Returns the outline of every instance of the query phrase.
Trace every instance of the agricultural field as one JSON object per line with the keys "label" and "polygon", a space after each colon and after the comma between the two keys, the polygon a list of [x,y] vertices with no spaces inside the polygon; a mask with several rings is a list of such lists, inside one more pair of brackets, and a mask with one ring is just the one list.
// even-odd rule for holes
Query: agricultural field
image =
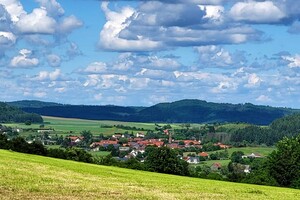
{"label": "agricultural field", "polygon": [[[231,148],[227,149],[228,151],[229,157],[233,152],[237,151],[241,151],[244,152],[245,155],[248,155],[252,153],[259,154],[262,156],[266,156],[270,154],[270,153],[276,149],[275,147],[264,147],[258,146],[260,147],[245,147],[235,148]],[[223,150],[218,150],[221,151],[225,151]]]}
{"label": "agricultural field", "polygon": [[[84,130],[89,130],[95,135],[103,134],[106,135],[111,135],[117,132],[122,133],[126,131],[130,133],[142,132],[144,131],[139,131],[120,129],[116,127],[107,128],[106,126],[122,125],[127,126],[147,129],[154,130],[156,124],[152,123],[141,123],[129,122],[107,121],[88,120],[67,118],[51,117],[43,116],[44,122],[44,129],[53,129],[60,135],[67,134],[69,135],[71,131],[73,135],[79,135],[80,132]],[[15,123],[11,124],[3,124],[3,125],[15,128],[30,129],[28,128],[37,129],[40,127],[40,124],[33,124],[29,126],[21,123]],[[30,134],[30,132],[25,132],[22,134],[26,135]]]}
{"label": "agricultural field", "polygon": [[0,150],[0,195],[2,200],[15,199],[45,199],[49,200],[60,199],[107,199],[158,199],[174,200],[179,199],[216,199],[220,200],[227,199],[236,199],[243,200],[256,199],[254,200],[277,199],[300,199],[300,190],[274,187],[253,185],[201,179],[171,175],[125,169],[114,167],[96,165],[64,160],[19,153],[4,150]]}
{"label": "agricultural field", "polygon": [[213,165],[215,163],[220,163],[222,167],[223,166],[228,166],[228,165],[230,161],[231,160],[209,160],[205,161],[202,161],[198,164],[197,164],[193,166],[201,165],[199,166],[204,165],[210,166]]}
{"label": "agricultural field", "polygon": [[[229,156],[230,157],[232,153],[236,151],[240,151],[244,152],[245,155],[248,155],[252,153],[259,154],[264,157],[268,156],[268,155],[277,148],[274,147],[243,147],[239,148],[233,148],[227,149]],[[230,160],[231,159],[226,159],[228,160],[212,160],[202,161],[198,164],[196,165],[205,165],[210,166],[215,163],[219,163],[223,166],[227,166],[229,164]],[[225,150],[218,150],[220,151],[208,152],[210,154],[212,153],[224,151]]]}

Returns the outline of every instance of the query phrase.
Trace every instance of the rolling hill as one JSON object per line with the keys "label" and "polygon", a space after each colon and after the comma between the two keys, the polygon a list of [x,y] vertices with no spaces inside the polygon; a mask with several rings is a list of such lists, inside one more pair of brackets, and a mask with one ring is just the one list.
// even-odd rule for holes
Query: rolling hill
{"label": "rolling hill", "polygon": [[164,199],[168,200],[185,199],[240,199],[238,200],[249,199],[261,200],[270,199],[287,199],[291,200],[300,198],[300,190],[265,186],[225,182],[162,174],[105,166],[82,163],[39,156],[19,153],[4,150],[0,150],[0,193],[1,199],[68,199],[126,199],[130,200],[137,199]]}
{"label": "rolling hill", "polygon": [[215,103],[198,100],[183,100],[170,103],[162,103],[147,107],[130,107],[107,105],[109,106],[75,105],[67,105],[43,102],[33,102],[27,101],[11,102],[8,104],[20,107],[22,110],[47,116],[100,120],[110,120],[134,122],[152,122],[175,123],[203,123],[226,122],[242,122],[260,125],[267,125],[276,119],[299,111],[300,110],[285,108],[278,108],[267,106],[262,106],[254,105],[249,103],[243,104]]}

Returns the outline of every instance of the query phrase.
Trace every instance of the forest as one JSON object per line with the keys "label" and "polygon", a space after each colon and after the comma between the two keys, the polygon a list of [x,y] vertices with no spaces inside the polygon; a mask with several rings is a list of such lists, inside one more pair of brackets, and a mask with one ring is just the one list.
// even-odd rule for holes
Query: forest
{"label": "forest", "polygon": [[217,123],[241,122],[259,125],[269,125],[274,120],[279,118],[299,111],[300,110],[285,108],[278,108],[267,106],[259,106],[248,103],[242,104],[216,103],[208,102],[200,100],[186,99],[170,103],[161,103],[148,107],[128,106],[126,107],[122,106],[108,105],[104,106],[98,105],[67,105],[35,101],[27,101],[9,102],[10,105],[16,106],[27,112],[40,114],[46,116],[52,116],[68,118],[74,118],[100,120],[108,120],[134,122],[149,122],[172,123]]}
{"label": "forest", "polygon": [[0,102],[0,122],[3,123],[13,122],[20,123],[26,123],[24,122],[31,123],[42,123],[43,121],[42,117],[40,115],[32,113],[27,113],[16,107],[10,106],[8,104]]}

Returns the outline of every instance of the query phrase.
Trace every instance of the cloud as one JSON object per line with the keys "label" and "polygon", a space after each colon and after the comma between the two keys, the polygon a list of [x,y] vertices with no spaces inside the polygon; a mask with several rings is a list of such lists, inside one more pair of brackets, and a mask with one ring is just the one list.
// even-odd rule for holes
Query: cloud
{"label": "cloud", "polygon": [[86,73],[95,74],[101,74],[107,72],[107,67],[106,63],[100,62],[94,62],[92,63],[83,70],[82,71]]}
{"label": "cloud", "polygon": [[142,2],[137,8],[125,7],[118,11],[113,11],[108,8],[108,3],[102,3],[102,9],[106,15],[107,21],[100,34],[100,46],[106,50],[117,51],[143,51],[166,50],[175,47],[198,46],[205,45],[228,44],[239,44],[244,42],[261,40],[262,33],[249,26],[228,22],[225,20],[224,7],[208,5],[204,6],[200,6],[196,3],[180,3],[168,4],[156,1],[150,1],[148,2]]}
{"label": "cloud", "polygon": [[239,21],[243,21],[255,23],[277,23],[281,21],[285,16],[285,14],[271,1],[266,1],[258,2],[250,0],[251,1],[242,2],[238,2],[234,4],[229,13],[233,20]]}
{"label": "cloud", "polygon": [[56,21],[52,18],[48,16],[47,17],[47,12],[45,9],[41,8],[36,8],[30,14],[22,16],[16,24],[17,29],[22,33],[31,34],[37,33],[42,34],[51,34],[55,33],[56,23]]}
{"label": "cloud", "polygon": [[300,21],[296,21],[289,27],[288,32],[292,34],[300,34]]}
{"label": "cloud", "polygon": [[18,41],[32,44],[32,50],[36,50],[40,47],[47,47],[62,46],[69,41],[66,38],[71,34],[73,30],[77,29],[83,26],[83,22],[73,15],[66,16],[64,10],[56,0],[35,0],[39,3],[39,7],[33,7],[31,12],[26,12],[20,0],[4,0],[0,2],[0,28],[1,32],[0,37],[0,43],[3,48],[0,50],[2,54],[9,50],[13,50]]}
{"label": "cloud", "polygon": [[268,96],[264,95],[261,95],[255,99],[256,101],[261,102],[270,102],[271,100]]}
{"label": "cloud", "polygon": [[60,69],[56,69],[52,72],[44,71],[40,71],[38,75],[31,79],[31,80],[40,81],[55,81],[57,80],[62,76],[61,71]]}
{"label": "cloud", "polygon": [[256,74],[255,73],[253,74],[249,74],[248,79],[248,83],[244,86],[247,87],[251,88],[260,86],[260,84],[262,81],[260,77]]}
{"label": "cloud", "polygon": [[99,47],[103,48],[107,50],[122,51],[136,51],[153,50],[157,49],[161,46],[159,42],[152,41],[147,38],[139,37],[134,40],[127,40],[119,37],[120,32],[129,25],[126,21],[134,14],[134,10],[130,7],[124,7],[120,12],[120,13],[112,11],[108,8],[108,2],[103,2],[101,7],[106,17],[107,21],[100,33]]}
{"label": "cloud", "polygon": [[300,67],[300,55],[298,54],[294,55],[296,56],[282,56],[282,59],[286,61],[287,63],[288,61],[288,67],[292,68],[296,68]]}
{"label": "cloud", "polygon": [[13,33],[9,32],[6,32],[0,31],[0,44],[1,48],[7,48],[13,46],[16,42],[16,37]]}
{"label": "cloud", "polygon": [[19,1],[20,0],[4,0],[3,2],[2,0],[0,4],[2,4],[10,15],[11,16],[11,20],[14,22],[15,22],[19,21],[20,17],[21,16],[25,14],[26,14],[22,5]]}
{"label": "cloud", "polygon": [[174,73],[161,70],[155,70],[147,69],[143,68],[141,71],[136,74],[136,76],[145,77],[153,79],[161,80],[164,79],[162,80],[167,80],[174,79],[175,77]]}
{"label": "cloud", "polygon": [[199,65],[202,65],[203,68],[212,67],[228,67],[232,66],[237,67],[240,65],[244,64],[246,61],[245,57],[239,52],[235,54],[233,54],[223,48],[219,46],[211,45],[207,46],[203,46],[195,48],[197,52],[199,55]]}
{"label": "cloud", "polygon": [[61,63],[61,59],[60,56],[59,56],[55,54],[51,54],[47,56],[47,60],[48,64],[52,67],[59,67]]}
{"label": "cloud", "polygon": [[81,21],[73,15],[66,17],[62,20],[62,22],[58,25],[58,29],[57,27],[59,33],[64,34],[68,34],[72,32],[74,30],[81,27],[83,24],[83,22]]}
{"label": "cloud", "polygon": [[37,0],[35,1],[39,2],[40,6],[46,9],[48,13],[48,15],[54,17],[58,17],[63,16],[65,12],[61,5],[55,0]]}
{"label": "cloud", "polygon": [[12,58],[11,62],[10,63],[11,66],[17,68],[28,68],[37,66],[39,64],[39,60],[36,58],[31,58],[32,53],[33,52],[27,49],[23,49],[19,51],[19,55]]}

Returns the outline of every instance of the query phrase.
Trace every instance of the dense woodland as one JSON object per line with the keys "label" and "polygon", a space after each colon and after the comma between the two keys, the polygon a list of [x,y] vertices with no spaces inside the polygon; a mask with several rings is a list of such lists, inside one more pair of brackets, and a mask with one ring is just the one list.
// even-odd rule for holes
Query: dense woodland
{"label": "dense woodland", "polygon": [[235,130],[231,135],[231,137],[230,141],[237,146],[247,144],[252,144],[263,145],[261,144],[270,145],[268,146],[273,145],[286,136],[288,137],[297,136],[300,132],[300,114],[298,113],[281,118],[274,121],[267,127],[253,126],[255,125],[248,126],[242,129]]}
{"label": "dense woodland", "polygon": [[33,101],[26,101],[12,102],[8,104],[20,107],[26,112],[37,113],[43,115],[70,118],[93,119],[100,120],[130,121],[135,122],[152,122],[175,123],[203,123],[226,122],[242,122],[259,125],[269,125],[273,120],[298,111],[298,110],[283,108],[277,108],[266,106],[259,106],[248,103],[244,104],[236,104],[214,103],[198,100],[182,100],[170,103],[162,103],[149,107],[132,107],[110,106],[67,105],[52,103]]}
{"label": "dense woodland", "polygon": [[16,107],[10,106],[8,104],[2,103],[0,101],[0,122],[3,123],[13,122],[22,123],[28,122],[29,123],[42,123],[43,121],[42,117],[40,115],[31,113],[27,113],[23,111]]}

